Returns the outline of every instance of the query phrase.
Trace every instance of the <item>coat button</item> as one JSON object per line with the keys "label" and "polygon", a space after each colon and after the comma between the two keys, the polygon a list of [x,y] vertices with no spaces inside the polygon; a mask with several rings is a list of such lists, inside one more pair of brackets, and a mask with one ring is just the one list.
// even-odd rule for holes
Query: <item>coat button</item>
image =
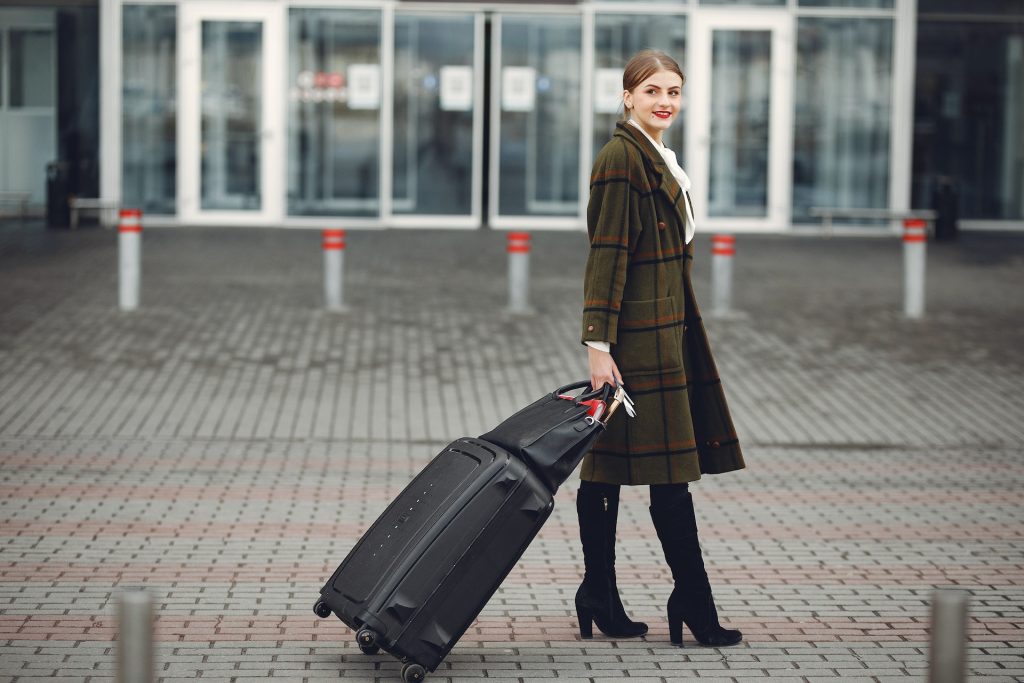
{"label": "coat button", "polygon": [[659,230],[665,230],[666,228],[666,223],[663,221],[657,221],[657,226]]}
{"label": "coat button", "polygon": [[707,443],[711,448],[715,448],[716,449],[720,447],[720,443],[717,441],[711,441]]}
{"label": "coat button", "polygon": [[594,326],[592,325],[588,325],[587,329],[588,331],[592,331],[594,330]]}

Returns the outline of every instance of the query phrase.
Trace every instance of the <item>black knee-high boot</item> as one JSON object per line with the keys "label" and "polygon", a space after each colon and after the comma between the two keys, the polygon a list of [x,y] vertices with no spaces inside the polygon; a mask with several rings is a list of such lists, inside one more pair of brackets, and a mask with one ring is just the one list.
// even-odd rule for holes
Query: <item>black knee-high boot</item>
{"label": "black knee-high boot", "polygon": [[651,515],[667,561],[670,566],[675,585],[667,606],[671,643],[682,646],[682,626],[684,622],[698,642],[703,646],[720,647],[738,644],[742,639],[741,631],[723,628],[719,623],[710,585],[699,546],[698,533],[692,497],[686,484],[651,486]]}
{"label": "black knee-high boot", "polygon": [[648,631],[647,624],[630,620],[626,614],[618,594],[614,564],[615,558],[614,549],[619,498],[619,486],[582,481],[576,501],[585,566],[585,573],[583,582],[577,592],[575,601],[582,638],[592,638],[592,622],[606,635],[621,638],[642,636]]}

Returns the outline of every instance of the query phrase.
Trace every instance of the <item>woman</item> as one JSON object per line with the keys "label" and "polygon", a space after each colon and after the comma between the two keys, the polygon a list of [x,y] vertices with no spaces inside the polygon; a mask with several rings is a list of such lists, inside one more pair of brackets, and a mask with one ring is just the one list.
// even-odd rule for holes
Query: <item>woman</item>
{"label": "woman", "polygon": [[650,513],[675,583],[667,607],[671,643],[681,646],[683,622],[702,645],[720,647],[740,643],[741,632],[720,627],[698,540],[696,521],[688,483],[706,474],[742,469],[744,463],[691,285],[694,222],[688,179],[661,138],[679,113],[684,77],[677,63],[662,52],[646,50],[631,58],[623,74],[625,121],[618,123],[612,138],[598,154],[591,179],[587,220],[590,244],[584,287],[583,342],[587,344],[592,386],[622,382],[634,401],[637,415],[630,419],[620,410],[583,463],[577,503],[586,574],[575,599],[582,638],[592,637],[592,620],[607,636],[630,637],[646,634],[648,625],[629,620],[618,596],[614,567],[614,543],[620,485],[650,485]]}

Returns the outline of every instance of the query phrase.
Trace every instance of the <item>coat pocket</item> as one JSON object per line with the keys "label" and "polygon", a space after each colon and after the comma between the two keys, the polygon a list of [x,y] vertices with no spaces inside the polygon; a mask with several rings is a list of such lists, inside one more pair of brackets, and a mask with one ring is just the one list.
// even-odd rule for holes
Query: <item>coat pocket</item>
{"label": "coat pocket", "polygon": [[682,329],[684,313],[676,304],[675,297],[670,296],[658,299],[631,301],[622,301],[617,334],[617,342],[613,349],[613,355],[622,375],[657,373],[679,370],[682,366]]}

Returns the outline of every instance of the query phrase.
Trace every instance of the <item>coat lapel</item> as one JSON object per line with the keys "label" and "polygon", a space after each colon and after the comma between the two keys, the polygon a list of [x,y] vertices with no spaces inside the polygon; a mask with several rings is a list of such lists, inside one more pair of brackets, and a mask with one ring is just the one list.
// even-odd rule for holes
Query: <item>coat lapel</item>
{"label": "coat lapel", "polygon": [[675,212],[681,226],[685,226],[687,221],[693,222],[692,206],[689,201],[688,193],[684,192],[668,168],[661,154],[640,130],[631,124],[619,121],[615,135],[620,135],[642,150],[648,165],[656,177],[657,190],[661,192],[668,200]]}

